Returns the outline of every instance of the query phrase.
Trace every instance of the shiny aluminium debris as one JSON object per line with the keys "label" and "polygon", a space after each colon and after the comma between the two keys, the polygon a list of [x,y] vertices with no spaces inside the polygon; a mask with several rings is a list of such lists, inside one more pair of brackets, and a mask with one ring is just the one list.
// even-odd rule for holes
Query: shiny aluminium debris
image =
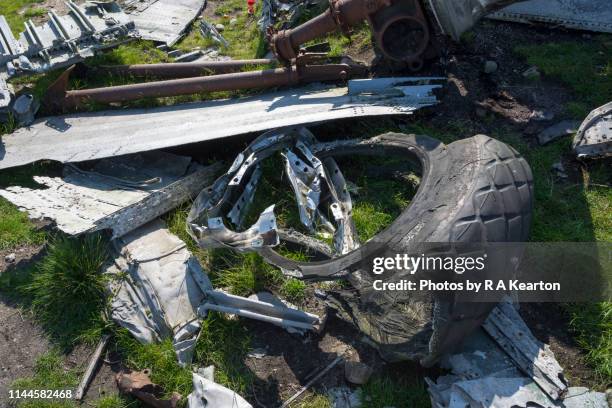
{"label": "shiny aluminium debris", "polygon": [[541,23],[573,29],[599,32],[612,33],[612,3],[608,0],[530,0],[518,2],[489,15],[488,17],[493,19],[523,23]]}
{"label": "shiny aluminium debris", "polygon": [[[202,190],[194,202],[187,218],[188,231],[201,248],[230,247],[239,251],[245,251],[278,245],[280,241],[272,204],[263,212],[255,224],[241,232],[231,231],[222,220],[227,219],[235,229],[241,229],[261,176],[261,163],[275,153],[280,153],[282,158],[289,181],[295,195],[302,225],[314,234],[317,224],[333,235],[334,248],[337,253],[344,254],[358,247],[355,227],[350,215],[352,208],[350,196],[346,188],[346,183],[335,161],[331,157],[322,162],[309,149],[316,141],[313,135],[304,128],[269,131],[259,137],[237,156],[230,169],[211,186]],[[328,214],[334,218],[328,221]]]}
{"label": "shiny aluminium debris", "polygon": [[129,0],[124,3],[123,9],[128,16],[132,19],[141,38],[148,40],[164,43],[169,46],[176,44],[184,35],[190,24],[199,16],[206,5],[206,0]]}
{"label": "shiny aluminium debris", "polygon": [[15,117],[16,123],[19,126],[28,126],[34,122],[36,114],[40,106],[40,102],[36,99],[34,95],[30,94],[22,94],[15,100],[12,109],[12,111]]}
{"label": "shiny aluminium debris", "polygon": [[110,290],[113,295],[111,306],[113,320],[130,331],[135,338],[144,343],[156,342],[171,337],[180,365],[190,365],[201,325],[200,319],[205,317],[210,310],[233,314],[274,324],[290,331],[301,332],[318,329],[319,320],[317,316],[271,301],[239,297],[214,290],[208,276],[183,242],[169,231],[161,220],[157,219],[113,241],[119,255],[106,272],[110,279]]}
{"label": "shiny aluminium debris", "polygon": [[15,186],[0,190],[0,196],[27,212],[32,219],[52,219],[61,231],[73,235],[107,229],[112,231],[113,237],[118,237],[151,221],[197,195],[200,190],[211,182],[221,167],[220,163],[209,166],[203,166],[193,162],[191,158],[163,152],[149,152],[101,160],[88,167],[72,165],[65,165],[62,177],[35,177],[34,181],[47,188],[37,189]]}
{"label": "shiny aluminium debris", "polygon": [[208,374],[205,369],[192,373],[193,392],[187,396],[188,408],[252,408],[252,405],[235,392],[215,382],[213,375]]}
{"label": "shiny aluminium debris", "polygon": [[543,391],[553,400],[559,399],[567,389],[567,382],[563,374],[563,369],[556,360],[550,348],[536,339],[511,303],[504,301],[494,308],[483,324],[483,328],[495,341],[500,348],[506,352],[520,370],[532,378],[539,388]]}
{"label": "shiny aluminium debris", "polygon": [[200,24],[200,32],[204,38],[210,38],[217,43],[225,47],[229,47],[229,43],[221,34],[214,25],[210,23],[203,19]]}
{"label": "shiny aluminium debris", "polygon": [[[87,113],[78,113],[39,119],[28,128],[22,128],[9,135],[4,135],[0,143],[0,170],[45,159],[63,162],[76,162],[148,151],[289,126],[319,123],[335,119],[387,115],[408,115],[418,109],[436,104],[437,99],[432,90],[442,87],[432,79],[429,85],[415,85],[424,82],[426,78],[399,78],[392,81],[385,80],[386,85],[383,89],[362,91],[353,88],[365,82],[348,81],[348,87],[331,87],[318,85],[263,94],[239,99],[208,101],[146,109],[113,110]],[[377,84],[379,79],[366,80],[371,85]]]}
{"label": "shiny aluminium debris", "polygon": [[579,159],[588,158],[592,159],[597,158],[603,158],[612,156],[612,102],[610,102],[592,111],[585,119],[580,126],[573,142],[573,149]]}
{"label": "shiny aluminium debris", "polygon": [[0,76],[5,79],[16,75],[40,73],[73,64],[93,55],[97,51],[115,45],[124,40],[136,36],[134,24],[115,2],[89,2],[79,5],[70,0],[66,3],[70,13],[60,16],[51,9],[48,13],[48,21],[41,25],[36,25],[30,20],[25,21],[25,30],[20,34],[18,40],[14,37],[4,17],[0,15]]}
{"label": "shiny aluminium debris", "polygon": [[[542,388],[541,373],[538,367],[545,367],[550,375],[558,375],[558,379],[563,379],[562,370],[547,346],[535,339],[512,304],[503,301],[493,312],[485,322],[485,330],[478,330],[465,339],[460,350],[442,357],[441,367],[450,370],[449,374],[438,377],[436,381],[426,378],[433,408],[463,408],[468,407],[491,408],[505,408],[510,407],[525,408],[537,406],[546,408],[559,407],[579,407],[606,408],[607,404],[605,394],[591,391],[585,388],[564,386],[551,394]],[[515,328],[521,327],[520,336],[502,339],[496,336],[492,337],[487,336],[487,325],[498,326],[509,322]],[[526,366],[507,352],[512,350],[529,354],[530,360]],[[525,344],[538,344],[537,348],[528,347],[524,350]]]}

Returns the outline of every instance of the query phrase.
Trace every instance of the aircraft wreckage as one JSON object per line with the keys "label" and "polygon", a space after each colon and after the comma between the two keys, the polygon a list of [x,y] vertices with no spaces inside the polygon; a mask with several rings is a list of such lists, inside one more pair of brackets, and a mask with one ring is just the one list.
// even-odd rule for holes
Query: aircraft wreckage
{"label": "aircraft wreckage", "polygon": [[[38,120],[1,139],[0,170],[48,159],[64,163],[63,176],[35,178],[45,189],[9,187],[0,191],[0,195],[36,218],[52,219],[60,230],[72,235],[111,230],[115,259],[106,269],[113,319],[144,344],[170,338],[180,364],[189,366],[201,327],[200,320],[213,310],[273,324],[295,333],[321,330],[326,318],[299,309],[266,291],[242,298],[214,288],[205,269],[188,248],[188,244],[170,232],[160,216],[185,203],[192,203],[185,227],[194,243],[202,249],[223,248],[241,252],[255,252],[288,276],[304,280],[347,280],[350,287],[318,293],[319,301],[356,326],[386,361],[416,360],[426,367],[440,363],[452,372],[429,383],[433,406],[578,406],[585,403],[601,406],[602,394],[569,388],[552,353],[534,338],[510,302],[475,302],[460,291],[441,297],[431,292],[376,292],[366,266],[373,257],[421,251],[420,243],[476,243],[521,242],[528,239],[533,205],[533,177],[528,164],[512,147],[482,134],[447,144],[427,136],[387,133],[368,139],[345,139],[321,142],[304,126],[336,119],[380,115],[405,115],[437,103],[434,90],[441,87],[441,78],[406,77],[366,79],[367,69],[346,59],[330,65],[301,46],[328,32],[367,21],[381,54],[417,71],[435,47],[438,30],[456,39],[484,15],[508,5],[511,1],[397,0],[393,1],[335,0],[324,13],[295,28],[268,32],[274,58],[256,62],[279,66],[264,70],[235,73],[254,61],[237,61],[106,67],[138,77],[150,75],[165,79],[116,87],[67,90],[68,70],[50,90],[45,102],[63,114]],[[201,9],[202,2],[174,5],[173,1],[129,2],[124,10],[110,3],[89,2],[82,6],[69,2],[70,16],[50,15],[49,23],[39,28],[29,22],[19,40],[15,39],[0,18],[0,56],[7,69],[5,76],[46,70],[72,64],[135,30],[142,37],[173,44]],[[423,176],[412,203],[385,229],[366,242],[359,239],[353,219],[351,191],[335,158],[357,156],[397,156],[420,166]],[[251,225],[244,225],[267,159],[281,162],[299,213],[300,231],[278,223],[272,202]],[[306,85],[233,100],[207,101],[165,107],[73,113],[87,101],[110,102],[224,90]],[[203,165],[188,157],[159,150],[250,133],[261,133],[230,164]],[[189,397],[190,408],[206,407],[203,394],[249,406],[241,397],[215,383],[210,373],[194,373],[194,391]],[[580,130],[575,149],[584,156],[590,139],[609,144],[605,123],[610,122],[608,105],[592,113]],[[287,258],[279,248],[284,244],[300,246],[317,260],[303,261]],[[187,23],[159,28],[167,14]],[[392,269],[389,282],[401,282],[409,272]],[[494,259],[498,268],[512,275],[517,267]],[[321,85],[320,81],[346,82],[346,86]],[[320,227],[332,240],[321,240],[316,232]],[[505,393],[493,396],[495,380]],[[126,389],[138,388],[125,377]],[[487,356],[483,366],[474,356]]]}

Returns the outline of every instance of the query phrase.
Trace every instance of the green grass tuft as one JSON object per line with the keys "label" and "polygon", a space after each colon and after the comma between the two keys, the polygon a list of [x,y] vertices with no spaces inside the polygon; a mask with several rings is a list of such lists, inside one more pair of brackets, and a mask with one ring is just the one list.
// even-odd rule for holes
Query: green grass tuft
{"label": "green grass tuft", "polygon": [[603,302],[599,303],[575,304],[566,306],[571,317],[571,321],[570,326],[574,332],[578,343],[583,349],[587,351],[587,360],[594,368],[600,379],[602,387],[608,386],[611,378],[612,380],[612,302]]}
{"label": "green grass tuft", "polygon": [[282,285],[280,291],[283,296],[290,302],[299,303],[303,302],[306,296],[306,285],[303,281],[292,278],[288,278]]}
{"label": "green grass tuft", "polygon": [[29,19],[29,18],[40,17],[46,15],[47,11],[45,8],[41,7],[29,7],[23,14],[24,18]]}
{"label": "green grass tuft", "polygon": [[69,347],[80,341],[92,343],[96,342],[105,326],[102,314],[106,306],[105,293],[105,279],[101,272],[102,267],[108,258],[107,244],[100,235],[91,235],[78,239],[71,239],[59,236],[53,239],[49,245],[48,255],[26,275],[28,280],[17,287],[17,290],[30,300],[29,306],[36,320],[40,322],[47,333],[63,347]]}
{"label": "green grass tuft", "polygon": [[192,387],[192,378],[190,370],[179,366],[171,339],[167,339],[159,343],[153,344],[141,344],[126,329],[118,329],[115,334],[118,350],[123,354],[124,362],[129,368],[136,370],[151,369],[150,377],[152,382],[159,385],[164,389],[165,397],[170,397],[173,392],[177,392],[186,397],[191,391]]}
{"label": "green grass tuft", "polygon": [[20,211],[3,198],[0,198],[0,250],[4,250],[23,245],[38,245],[44,243],[45,234],[37,230],[28,218],[26,213]]}
{"label": "green grass tuft", "polygon": [[332,408],[332,403],[328,397],[324,395],[318,394],[310,394],[305,397],[301,400],[292,405],[293,408]]}

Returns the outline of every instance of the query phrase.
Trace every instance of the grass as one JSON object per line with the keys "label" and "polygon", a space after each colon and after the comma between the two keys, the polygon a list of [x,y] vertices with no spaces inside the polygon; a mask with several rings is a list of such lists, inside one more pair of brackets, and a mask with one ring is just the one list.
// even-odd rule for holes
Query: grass
{"label": "grass", "polygon": [[28,218],[27,213],[19,211],[11,204],[2,198],[0,198],[0,250],[6,250],[25,245],[38,245],[43,243],[45,238],[45,234],[37,230]]}
{"label": "grass", "polygon": [[29,7],[23,14],[24,18],[28,19],[36,17],[41,17],[45,15],[46,15],[47,11],[45,8],[41,7]]}
{"label": "grass", "polygon": [[[239,0],[227,0],[218,4],[212,17],[207,17],[207,21],[212,24],[221,24],[225,27],[221,34],[229,43],[229,47],[221,47],[220,51],[222,55],[227,55],[235,59],[245,59],[260,58],[264,56],[266,49],[264,38],[257,25],[258,17],[260,9],[260,4],[256,4],[256,13],[252,16],[248,14],[247,9],[246,2]],[[209,38],[205,38],[201,35],[198,21],[192,27],[191,32],[182,40],[175,47],[185,52],[198,48],[204,49],[218,45]],[[231,19],[235,19],[235,24],[230,24]]]}
{"label": "grass", "polygon": [[[609,186],[612,175],[612,170],[604,160],[587,163],[582,171],[580,183],[572,184],[556,180],[550,172],[551,165],[570,151],[570,142],[567,138],[551,145],[534,149],[521,149],[532,168],[535,178],[535,211],[531,240],[538,241],[612,242],[612,191]],[[558,80],[571,88],[577,99],[567,106],[568,114],[581,120],[592,109],[607,102],[612,94],[612,59],[610,51],[610,37],[602,35],[587,43],[570,42],[556,43],[516,47],[516,52],[526,58],[528,63],[535,65],[546,75]],[[579,346],[585,351],[587,360],[594,369],[604,387],[612,380],[612,302],[595,302],[564,305],[570,319],[570,327]],[[569,65],[562,61],[573,61]]]}
{"label": "grass", "polygon": [[306,396],[297,402],[291,405],[292,408],[333,408],[330,400],[327,396],[319,394],[313,393]]}
{"label": "grass", "polygon": [[150,378],[152,382],[161,386],[166,393],[164,397],[170,397],[173,392],[177,392],[184,396],[188,395],[191,391],[192,383],[192,378],[190,370],[179,366],[171,339],[167,339],[158,344],[143,344],[139,342],[125,329],[116,329],[115,334],[116,346],[118,350],[124,357],[124,362],[130,369],[137,370],[151,369]]}
{"label": "grass", "polygon": [[[193,367],[205,367],[209,365],[215,365],[215,381],[235,391],[244,396],[250,393],[253,380],[253,375],[243,363],[250,348],[251,340],[248,331],[239,319],[231,319],[216,313],[211,312],[207,318],[202,321],[202,330],[196,346],[193,363]],[[117,350],[124,356],[124,361],[131,369],[140,370],[147,368],[151,369],[150,377],[153,382],[164,388],[167,398],[174,392],[179,392],[184,398],[192,391],[192,376],[190,368],[179,367],[171,340],[167,339],[157,344],[140,344],[126,329],[118,329],[115,334]]]}
{"label": "grass", "polygon": [[525,45],[516,47],[515,52],[526,59],[529,64],[534,65],[545,75],[558,80],[572,88],[575,92],[578,99],[567,106],[568,113],[578,119],[582,119],[593,109],[609,101],[612,90],[612,50],[610,46],[610,36],[600,35],[587,42],[564,42],[533,45]]}
{"label": "grass", "polygon": [[[34,375],[30,377],[18,379],[11,385],[11,389],[18,390],[70,390],[74,391],[79,382],[79,373],[75,370],[65,370],[63,366],[64,361],[60,352],[56,350],[52,350],[38,358],[34,370]],[[77,405],[70,399],[64,400],[40,400],[25,400],[17,403],[17,408],[72,408]]]}
{"label": "grass", "polygon": [[[65,369],[64,357],[57,349],[53,349],[39,357],[35,364],[33,376],[17,379],[11,384],[9,389],[14,390],[50,390],[65,391],[69,390],[74,392],[80,380],[82,373],[79,369]],[[66,399],[44,399],[14,400],[15,404],[15,408],[76,408],[81,405],[77,403],[71,398]],[[117,395],[113,395],[104,397],[92,402],[88,402],[88,406],[96,408],[125,408],[138,406]]]}
{"label": "grass", "polygon": [[607,386],[612,378],[612,302],[602,302],[598,303],[576,304],[566,306],[571,317],[571,321],[570,325],[580,346],[587,352],[586,357],[588,362],[594,367],[596,372],[601,380],[603,387]]}
{"label": "grass", "polygon": [[99,272],[108,258],[107,245],[100,235],[90,235],[79,239],[72,239],[57,235],[49,244],[47,256],[40,262],[26,270],[3,274],[0,280],[0,291],[19,297],[19,301],[30,310],[34,319],[40,323],[44,330],[59,347],[67,349],[82,341],[94,344],[107,324],[102,315],[106,305],[105,296],[105,277]]}
{"label": "grass", "polygon": [[300,303],[304,301],[306,294],[306,285],[303,281],[292,278],[288,278],[282,285],[280,291],[290,302],[296,303]]}
{"label": "grass", "polygon": [[22,11],[29,6],[44,2],[41,0],[11,0],[9,1],[4,1],[0,2],[0,15],[4,15],[16,38],[20,31],[24,31],[24,23],[27,19],[36,15],[28,15],[31,10],[39,10],[39,7],[29,8],[22,13]]}
{"label": "grass", "polygon": [[431,407],[429,396],[423,384],[411,382],[401,377],[384,376],[372,379],[362,387],[362,408],[383,408],[387,407],[404,408],[412,408]]}

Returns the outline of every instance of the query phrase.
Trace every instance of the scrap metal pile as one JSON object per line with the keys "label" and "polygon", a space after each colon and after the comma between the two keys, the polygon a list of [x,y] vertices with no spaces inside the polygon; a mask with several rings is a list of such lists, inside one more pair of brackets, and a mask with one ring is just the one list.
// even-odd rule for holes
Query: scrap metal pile
{"label": "scrap metal pile", "polygon": [[[180,365],[190,365],[203,320],[210,310],[275,324],[294,334],[321,330],[325,317],[302,311],[266,291],[242,298],[214,288],[207,272],[188,248],[188,244],[170,232],[162,217],[182,204],[193,202],[185,226],[193,241],[203,249],[224,248],[239,252],[254,251],[289,277],[307,280],[347,279],[350,288],[319,293],[320,301],[358,328],[386,361],[415,360],[428,367],[441,361],[453,371],[429,385],[435,407],[492,406],[571,406],[589,398],[599,404],[600,395],[569,390],[553,354],[534,338],[510,304],[475,303],[458,292],[442,298],[430,292],[392,294],[373,290],[368,265],[373,257],[419,252],[421,242],[454,243],[521,242],[528,239],[533,197],[533,177],[528,164],[513,148],[482,134],[447,144],[423,135],[385,134],[369,139],[348,139],[320,142],[304,126],[337,119],[384,115],[407,115],[438,102],[433,90],[441,87],[440,78],[408,77],[347,80],[368,75],[366,68],[347,59],[331,64],[302,48],[305,43],[337,28],[347,33],[350,27],[367,20],[378,49],[386,58],[404,63],[409,69],[418,70],[435,47],[438,30],[457,38],[485,13],[507,5],[508,1],[397,1],[334,0],[325,12],[299,27],[275,30],[273,3],[266,3],[262,26],[266,28],[275,59],[105,67],[117,73],[173,79],[104,88],[67,90],[69,70],[50,88],[46,103],[59,110],[74,110],[89,101],[110,102],[204,92],[311,84],[232,100],[216,100],[147,109],[110,110],[84,113],[71,112],[34,121],[35,102],[27,97],[12,103],[7,78],[17,75],[43,72],[75,63],[129,37],[139,37],[173,45],[204,7],[204,1],[128,1],[122,8],[111,2],[68,3],[70,14],[60,17],[51,11],[48,22],[39,27],[28,21],[18,41],[0,16],[0,108],[9,106],[27,126],[1,138],[0,170],[44,160],[64,162],[63,177],[36,177],[44,189],[13,187],[0,190],[0,195],[34,217],[54,220],[58,228],[71,236],[109,230],[116,258],[107,268],[113,319],[144,344],[171,338]],[[417,194],[396,220],[371,240],[361,241],[353,220],[353,198],[335,156],[396,156],[420,165],[423,176]],[[245,224],[261,178],[264,160],[280,160],[299,215],[301,232],[277,222],[272,201],[251,226]],[[161,150],[250,133],[262,133],[226,167],[221,162],[205,166],[194,159]],[[581,157],[610,155],[610,105],[591,113],[577,134],[576,150]],[[189,397],[189,407],[227,407],[229,401],[245,407],[250,405],[231,391],[216,384],[210,372],[193,374],[194,391]],[[291,260],[278,249],[284,243],[301,246],[318,260],[310,262]],[[247,65],[278,63],[278,68],[235,73]],[[138,390],[149,378],[137,375],[138,381],[121,381],[127,390]],[[491,258],[498,271],[516,272],[516,266]],[[503,382],[503,396],[491,395],[491,379]],[[407,277],[408,271],[391,270],[389,280],[396,283]],[[344,81],[346,86],[324,85],[320,81]],[[331,245],[319,237],[331,236]],[[481,335],[483,328],[493,340]]]}

